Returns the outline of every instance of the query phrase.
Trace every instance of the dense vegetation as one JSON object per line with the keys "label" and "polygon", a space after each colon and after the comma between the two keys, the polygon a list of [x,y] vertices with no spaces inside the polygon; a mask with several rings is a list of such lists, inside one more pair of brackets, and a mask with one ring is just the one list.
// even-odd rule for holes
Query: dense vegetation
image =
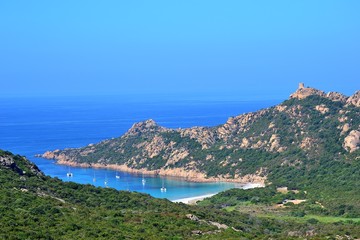
{"label": "dense vegetation", "polygon": [[[250,174],[257,174],[261,170],[261,175],[266,176],[268,184],[279,187],[283,186],[308,192],[307,198],[312,201],[320,201],[325,208],[311,211],[327,215],[347,217],[360,217],[360,159],[360,149],[350,152],[344,145],[344,140],[352,130],[358,131],[360,126],[360,108],[342,101],[335,101],[321,95],[312,95],[302,99],[293,98],[285,101],[281,104],[255,113],[244,114],[234,118],[226,124],[211,128],[196,128],[188,130],[173,130],[163,128],[154,123],[136,124],[127,134],[120,138],[105,141],[98,144],[78,149],[67,149],[56,153],[68,158],[73,161],[93,163],[92,162],[125,164],[133,168],[143,168],[151,170],[162,169],[183,168],[187,170],[196,170],[210,177],[226,176],[228,178],[235,178]],[[247,144],[243,145],[245,139]]]}
{"label": "dense vegetation", "polygon": [[[312,236],[311,229],[315,231],[317,236],[325,236],[329,234],[345,234],[359,237],[360,199],[360,152],[358,139],[351,134],[360,135],[360,107],[352,100],[359,101],[360,92],[356,93],[351,100],[338,93],[326,94],[314,89],[309,88],[298,90],[294,96],[307,91],[311,93],[309,96],[290,99],[277,106],[230,118],[225,124],[213,127],[196,127],[189,129],[168,129],[160,126],[151,120],[137,123],[122,137],[108,140],[82,148],[60,150],[48,153],[45,157],[81,163],[120,164],[136,169],[143,169],[152,171],[178,169],[197,171],[209,177],[215,177],[235,179],[248,176],[266,177],[266,188],[249,190],[234,189],[220,194],[202,202],[200,207],[190,208],[202,217],[215,219],[235,228],[231,234],[251,237],[260,237],[266,232],[277,238],[293,236]],[[286,187],[289,191],[282,193],[278,191],[278,187]],[[226,234],[229,230],[218,234]]]}
{"label": "dense vegetation", "polygon": [[[39,171],[37,167],[21,156],[16,156],[0,150],[0,239],[7,239],[264,239],[268,238],[279,239],[297,239],[306,236],[310,238],[319,239],[327,237],[333,238],[337,235],[360,237],[359,223],[355,221],[336,221],[332,223],[325,223],[314,220],[300,221],[293,219],[287,220],[256,216],[238,211],[227,211],[223,209],[231,206],[235,206],[241,202],[251,202],[255,204],[271,204],[285,198],[297,197],[305,193],[291,194],[281,196],[272,188],[248,190],[232,190],[220,194],[209,200],[204,201],[204,206],[191,206],[173,203],[167,200],[153,198],[148,195],[105,188],[97,188],[93,186],[62,182],[58,179],[45,176]],[[228,229],[219,229],[210,222],[216,222],[228,225]],[[187,214],[194,214],[199,220],[195,221],[188,218]]]}

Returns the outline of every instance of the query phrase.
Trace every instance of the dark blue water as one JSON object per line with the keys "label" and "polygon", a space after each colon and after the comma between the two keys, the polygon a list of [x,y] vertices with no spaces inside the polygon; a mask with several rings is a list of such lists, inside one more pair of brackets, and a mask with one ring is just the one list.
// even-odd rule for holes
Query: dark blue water
{"label": "dark blue water", "polygon": [[[37,164],[44,173],[53,177],[57,177],[65,181],[72,181],[80,183],[89,183],[99,186],[105,186],[105,180],[108,186],[117,189],[144,192],[156,197],[165,197],[169,199],[176,199],[209,194],[234,187],[234,184],[226,183],[191,183],[178,179],[149,177],[145,176],[147,182],[142,185],[142,176],[102,169],[70,168],[73,178],[67,178],[68,167],[56,164],[52,161],[34,157],[35,154],[42,153],[48,150],[60,149],[72,147],[80,147],[106,139],[121,136],[136,122],[152,118],[161,125],[172,128],[199,126],[215,126],[223,123],[230,117],[246,112],[254,111],[277,104],[281,101],[215,101],[209,100],[205,101],[193,100],[171,101],[149,100],[132,100],[116,97],[74,98],[0,98],[0,148],[25,156]],[[163,183],[167,189],[166,194],[159,191]],[[117,173],[121,178],[116,178]]]}

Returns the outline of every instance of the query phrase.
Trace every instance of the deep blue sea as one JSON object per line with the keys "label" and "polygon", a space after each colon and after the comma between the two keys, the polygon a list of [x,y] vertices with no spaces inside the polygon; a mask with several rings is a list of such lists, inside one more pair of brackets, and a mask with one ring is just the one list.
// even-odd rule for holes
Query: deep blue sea
{"label": "deep blue sea", "polygon": [[[136,122],[152,118],[160,125],[171,128],[183,128],[195,126],[214,126],[225,123],[228,117],[238,115],[242,113],[254,111],[277,104],[281,100],[260,101],[176,100],[171,101],[151,100],[133,100],[117,97],[78,97],[64,98],[49,97],[45,98],[0,98],[0,149],[7,150],[25,156],[38,165],[45,174],[67,181],[92,184],[104,187],[107,180],[107,186],[122,190],[136,191],[150,194],[155,197],[166,198],[171,200],[192,197],[214,193],[237,186],[231,183],[190,183],[180,179],[153,177],[145,176],[146,183],[142,185],[142,176],[102,169],[73,168],[69,170],[74,174],[72,178],[66,177],[69,167],[56,164],[52,161],[34,157],[35,154],[42,153],[46,151],[74,147],[80,147],[106,139],[121,136]],[[167,189],[166,193],[159,191],[163,183]],[[114,176],[120,175],[119,179]]]}

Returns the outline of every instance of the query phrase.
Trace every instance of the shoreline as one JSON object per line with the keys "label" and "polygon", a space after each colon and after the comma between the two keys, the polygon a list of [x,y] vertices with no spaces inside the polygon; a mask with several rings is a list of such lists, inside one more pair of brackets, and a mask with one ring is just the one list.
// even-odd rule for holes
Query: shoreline
{"label": "shoreline", "polygon": [[[171,201],[171,202],[178,203],[182,203],[190,205],[194,205],[199,201],[201,201],[205,199],[213,196],[219,193],[220,192],[216,192],[216,193],[207,194],[191,197],[183,198],[172,200]],[[247,183],[240,187],[236,187],[247,190],[245,189],[250,189],[254,188],[263,187],[259,184],[253,183]]]}
{"label": "shoreline", "polygon": [[200,201],[205,199],[206,198],[211,197],[219,193],[214,193],[212,194],[200,195],[200,196],[184,198],[173,200],[171,200],[171,202],[178,203],[182,203],[191,205],[196,204],[197,201]]}
{"label": "shoreline", "polygon": [[249,183],[258,184],[264,187],[265,186],[266,176],[260,176],[262,169],[258,170],[255,174],[248,174],[243,176],[235,175],[233,178],[229,175],[224,175],[216,177],[209,177],[204,173],[200,172],[197,170],[190,170],[182,168],[178,168],[166,169],[162,168],[157,170],[139,169],[131,168],[124,164],[121,165],[117,164],[86,163],[80,163],[76,162],[69,158],[64,154],[58,154],[60,150],[48,151],[43,154],[38,154],[34,156],[50,160],[55,160],[56,165],[57,164],[76,167],[89,168],[110,169],[123,172],[153,176],[172,177],[181,179],[190,182],[205,182],[209,183],[214,182],[227,182],[234,183],[245,184]]}
{"label": "shoreline", "polygon": [[245,185],[250,184],[254,184],[260,187],[265,187],[265,183],[266,177],[262,177],[255,175],[247,175],[235,178],[217,177],[208,177],[203,173],[198,172],[193,170],[189,171],[180,168],[172,169],[149,170],[143,169],[136,169],[130,168],[125,165],[109,164],[105,165],[97,163],[93,164],[85,163],[77,163],[77,162],[60,159],[53,158],[49,158],[42,156],[39,157],[50,160],[56,160],[55,164],[70,166],[75,167],[88,168],[109,169],[124,172],[135,174],[141,174],[149,176],[157,176],[177,178],[183,180],[190,182],[204,183],[208,183],[223,182],[244,184]]}

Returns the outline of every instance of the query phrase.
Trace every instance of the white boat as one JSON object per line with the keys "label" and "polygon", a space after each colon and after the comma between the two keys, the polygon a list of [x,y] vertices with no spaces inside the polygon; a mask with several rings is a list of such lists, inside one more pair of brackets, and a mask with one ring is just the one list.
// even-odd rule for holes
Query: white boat
{"label": "white boat", "polygon": [[105,177],[104,183],[105,187],[108,187],[108,181],[107,174],[106,172]]}
{"label": "white boat", "polygon": [[166,192],[167,190],[164,185],[164,180],[162,180],[162,186],[160,190],[162,191],[160,192]]}
{"label": "white boat", "polygon": [[120,174],[119,176],[117,171],[116,173],[116,179],[120,179]]}
{"label": "white boat", "polygon": [[144,177],[144,173],[142,176],[142,185],[144,186],[146,183],[146,181]]}
{"label": "white boat", "polygon": [[68,169],[67,177],[73,177],[73,173],[71,173],[70,168],[69,166]]}

